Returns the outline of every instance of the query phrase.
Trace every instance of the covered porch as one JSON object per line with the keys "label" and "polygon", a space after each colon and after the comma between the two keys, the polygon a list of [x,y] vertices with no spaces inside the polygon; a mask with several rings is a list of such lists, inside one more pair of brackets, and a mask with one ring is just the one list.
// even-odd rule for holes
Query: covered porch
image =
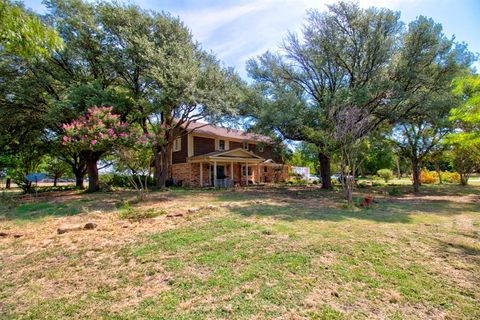
{"label": "covered porch", "polygon": [[232,187],[236,185],[246,186],[252,184],[260,184],[262,181],[262,172],[265,159],[249,151],[239,148],[233,150],[212,152],[207,154],[192,157],[188,160],[194,173],[192,183],[203,187],[207,186],[220,187]]}

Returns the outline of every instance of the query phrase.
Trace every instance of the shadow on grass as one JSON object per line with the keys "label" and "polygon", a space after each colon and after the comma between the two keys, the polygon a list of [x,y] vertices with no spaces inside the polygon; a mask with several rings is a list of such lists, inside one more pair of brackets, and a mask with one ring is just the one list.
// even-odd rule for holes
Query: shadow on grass
{"label": "shadow on grass", "polygon": [[414,194],[412,185],[397,185],[392,184],[384,186],[378,187],[360,188],[356,190],[374,190],[378,192],[382,192],[383,191],[388,193],[389,191],[394,190],[398,192],[403,195],[416,195],[420,197],[423,196],[464,196],[473,194],[474,195],[480,195],[480,186],[476,185],[468,185],[464,186],[457,184],[426,184],[421,186],[419,194]]}
{"label": "shadow on grass", "polygon": [[455,242],[448,242],[441,240],[437,239],[439,246],[439,252],[443,253],[447,252],[451,255],[455,256],[457,261],[459,257],[460,258],[476,264],[480,265],[480,248],[468,244]]}
{"label": "shadow on grass", "polygon": [[453,203],[446,201],[437,201],[423,204],[391,203],[384,202],[377,204],[370,208],[352,208],[320,207],[315,209],[302,207],[301,205],[287,203],[284,205],[261,204],[249,206],[232,208],[231,211],[244,216],[251,216],[270,217],[287,221],[306,220],[319,220],[336,222],[351,219],[368,220],[383,223],[413,223],[412,215],[426,214],[443,215],[454,215],[469,212],[475,212],[479,208],[474,205],[466,204]]}
{"label": "shadow on grass", "polygon": [[70,216],[78,214],[81,212],[80,208],[64,204],[44,202],[38,202],[36,203],[25,203],[18,206],[14,208],[8,210],[4,215],[7,220],[35,220],[50,216],[58,217],[59,216]]}
{"label": "shadow on grass", "polygon": [[48,217],[54,217],[71,216],[90,211],[97,210],[104,212],[108,212],[116,209],[122,198],[122,194],[104,193],[97,193],[93,194],[83,193],[75,193],[57,191],[46,193],[36,199],[28,195],[13,196],[9,198],[0,199],[0,220],[18,221],[20,222],[33,221]]}

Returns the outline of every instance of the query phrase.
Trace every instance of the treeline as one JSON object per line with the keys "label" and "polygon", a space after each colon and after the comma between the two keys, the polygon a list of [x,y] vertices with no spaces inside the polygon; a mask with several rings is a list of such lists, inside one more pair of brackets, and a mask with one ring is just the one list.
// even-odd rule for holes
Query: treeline
{"label": "treeline", "polygon": [[419,192],[421,168],[430,156],[447,151],[453,155],[456,169],[465,178],[478,167],[479,143],[478,120],[479,114],[478,91],[478,76],[472,73],[471,64],[476,58],[463,43],[458,43],[443,34],[441,25],[422,15],[406,25],[400,19],[400,14],[387,9],[377,8],[362,9],[357,3],[341,2],[330,6],[326,12],[310,10],[301,33],[288,35],[277,53],[268,52],[248,62],[247,67],[250,76],[254,79],[252,99],[257,101],[246,113],[255,119],[256,129],[278,132],[284,138],[306,142],[317,153],[319,170],[324,188],[331,188],[331,161],[338,161],[347,198],[351,201],[355,178],[359,168],[364,169],[370,153],[375,152],[375,145],[386,144],[388,140],[400,159],[408,159],[413,177],[414,190]]}
{"label": "treeline", "polygon": [[103,2],[90,3],[79,0],[48,0],[46,4],[47,14],[41,17],[29,12],[19,4],[7,1],[0,14],[4,19],[11,10],[21,13],[2,20],[2,30],[15,30],[0,33],[2,46],[0,57],[0,165],[20,184],[28,185],[24,175],[36,171],[43,157],[68,165],[80,188],[86,174],[89,178],[89,190],[94,191],[99,189],[98,163],[112,162],[118,171],[128,172],[133,184],[142,189],[142,177],[150,175],[150,167],[154,167],[155,184],[165,188],[173,142],[192,121],[205,120],[215,124],[246,117],[251,129],[281,139],[307,142],[317,159],[323,188],[331,188],[331,161],[338,162],[347,199],[351,201],[355,176],[367,166],[369,157],[379,145],[388,144],[404,165],[407,159],[412,172],[415,192],[419,190],[421,168],[435,157],[448,154],[464,182],[479,164],[479,80],[470,67],[476,58],[463,43],[458,43],[443,34],[441,25],[422,15],[408,24],[403,23],[398,12],[380,8],[362,9],[357,3],[345,2],[328,6],[328,11],[309,10],[301,34],[290,33],[276,53],[268,52],[247,62],[247,71],[253,81],[249,86],[231,69],[223,66],[213,54],[203,50],[180,19],[167,14],[143,10],[137,6]]}
{"label": "treeline", "polygon": [[[170,159],[168,155],[181,127],[186,128],[191,122],[204,119],[211,122],[224,121],[235,114],[242,99],[243,83],[232,69],[225,68],[214,55],[202,49],[183,22],[167,13],[160,13],[143,10],[137,6],[105,2],[91,3],[78,0],[53,0],[45,2],[48,14],[38,17],[12,2],[7,2],[7,8],[24,13],[17,18],[36,27],[20,29],[21,22],[9,23],[2,21],[11,32],[2,37],[2,50],[0,60],[1,83],[0,122],[1,137],[0,146],[2,165],[19,184],[28,187],[29,183],[24,180],[25,175],[36,170],[43,156],[47,154],[69,164],[79,187],[83,187],[84,176],[88,174],[90,191],[99,190],[98,161],[119,154],[129,161],[119,165],[132,173],[145,168],[138,168],[139,156],[144,151],[152,157],[151,162],[154,166],[156,185],[164,188]],[[109,131],[122,131],[121,126],[129,126],[128,131],[147,137],[151,148],[146,150],[144,141],[140,139],[141,148],[130,140],[127,156],[124,143],[113,139]],[[43,27],[47,29],[45,41],[37,41],[35,37],[39,19],[43,20]],[[82,117],[84,127],[75,126],[76,132],[67,132],[66,127]],[[109,113],[118,116],[113,122],[101,123],[102,118],[110,117]],[[60,42],[58,46],[48,47],[51,42]],[[109,110],[90,108],[112,106]],[[69,144],[61,144],[67,137]],[[82,143],[88,138],[90,143]],[[57,37],[62,41],[51,40]],[[11,42],[16,45],[3,45]]]}

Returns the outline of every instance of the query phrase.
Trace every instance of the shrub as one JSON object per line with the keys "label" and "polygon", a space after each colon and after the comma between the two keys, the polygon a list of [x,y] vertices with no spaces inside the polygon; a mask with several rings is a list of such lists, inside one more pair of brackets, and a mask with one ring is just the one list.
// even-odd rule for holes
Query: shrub
{"label": "shrub", "polygon": [[433,184],[438,182],[438,176],[436,172],[434,171],[430,171],[426,169],[422,169],[420,173],[420,182],[423,184]]}
{"label": "shrub", "polygon": [[[107,186],[110,187],[127,188],[131,189],[132,185],[127,175],[112,173],[108,173],[100,175],[100,183],[103,187]],[[155,183],[152,177],[148,177],[148,179],[147,183],[150,187],[155,185]],[[140,178],[144,180],[144,177]]]}
{"label": "shrub", "polygon": [[446,183],[460,183],[460,175],[456,172],[451,172],[445,171],[447,172],[441,172],[442,181]]}
{"label": "shrub", "polygon": [[158,210],[158,211],[153,208],[146,209],[136,208],[132,208],[128,202],[125,202],[119,212],[119,215],[120,219],[125,219],[133,221],[140,221],[146,219],[153,218],[162,215],[166,214],[167,213],[163,210]]}
{"label": "shrub", "polygon": [[292,178],[285,182],[289,185],[298,186],[303,186],[308,185],[308,181],[307,181],[303,179]]}
{"label": "shrub", "polygon": [[386,183],[388,183],[389,180],[393,179],[393,174],[392,170],[388,169],[381,169],[377,171],[377,175],[382,178],[385,182]]}
{"label": "shrub", "polygon": [[65,186],[42,186],[37,188],[38,193],[47,192],[63,191],[80,190],[80,188],[73,185],[67,185]]}
{"label": "shrub", "polygon": [[388,189],[388,194],[391,196],[399,196],[403,193],[402,192],[399,188],[393,188],[389,190]]}

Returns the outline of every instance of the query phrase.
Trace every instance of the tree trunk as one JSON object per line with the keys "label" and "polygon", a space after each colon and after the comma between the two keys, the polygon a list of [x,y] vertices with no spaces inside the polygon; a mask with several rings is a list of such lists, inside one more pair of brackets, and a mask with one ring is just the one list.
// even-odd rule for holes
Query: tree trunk
{"label": "tree trunk", "polygon": [[460,177],[460,183],[462,186],[466,186],[468,183],[468,178],[467,174],[463,173],[459,173]]}
{"label": "tree trunk", "polygon": [[168,176],[168,172],[170,165],[170,148],[167,146],[164,150],[160,155],[162,160],[161,163],[161,170],[158,176],[157,185],[158,188],[162,189],[166,188],[166,183]]}
{"label": "tree trunk", "polygon": [[348,202],[349,205],[353,205],[353,190],[350,185],[351,184],[348,184],[345,190],[346,194],[346,198]]}
{"label": "tree trunk", "polygon": [[75,174],[76,186],[77,187],[81,189],[84,189],[84,174],[81,172],[75,171],[74,174]]}
{"label": "tree trunk", "polygon": [[66,161],[70,164],[73,173],[75,177],[76,187],[80,189],[84,189],[84,178],[87,170],[86,165],[85,158],[83,154],[75,154],[71,157],[73,158],[65,157]]}
{"label": "tree trunk", "polygon": [[322,184],[322,189],[331,189],[332,187],[331,177],[330,164],[330,158],[325,154],[321,152],[318,155],[320,171],[321,180]]}
{"label": "tree trunk", "polygon": [[421,184],[420,179],[420,164],[418,158],[413,157],[411,161],[412,161],[412,166],[413,182],[414,192],[417,193],[419,192],[419,188]]}
{"label": "tree trunk", "polygon": [[159,184],[160,179],[160,175],[162,170],[161,163],[161,154],[162,154],[159,148],[155,147],[154,150],[154,169],[155,167],[154,174],[154,179],[156,187],[160,188],[160,182]]}
{"label": "tree trunk", "polygon": [[57,185],[57,178],[58,177],[54,176],[53,186],[56,187]]}
{"label": "tree trunk", "polygon": [[8,189],[12,188],[11,187],[11,178],[7,178],[6,180],[6,184],[5,188]]}
{"label": "tree trunk", "polygon": [[97,164],[98,160],[100,159],[101,153],[97,152],[90,152],[86,158],[87,158],[87,169],[89,181],[88,191],[91,192],[100,191],[99,176]]}
{"label": "tree trunk", "polygon": [[360,175],[362,178],[366,178],[365,169],[363,166],[360,166],[359,171],[360,171]]}
{"label": "tree trunk", "polygon": [[443,184],[441,173],[441,169],[439,165],[437,164],[436,163],[435,168],[436,172],[438,176],[440,186],[442,184]]}
{"label": "tree trunk", "polygon": [[400,161],[399,157],[396,157],[396,161],[397,173],[397,179],[401,179],[401,172],[400,165]]}

